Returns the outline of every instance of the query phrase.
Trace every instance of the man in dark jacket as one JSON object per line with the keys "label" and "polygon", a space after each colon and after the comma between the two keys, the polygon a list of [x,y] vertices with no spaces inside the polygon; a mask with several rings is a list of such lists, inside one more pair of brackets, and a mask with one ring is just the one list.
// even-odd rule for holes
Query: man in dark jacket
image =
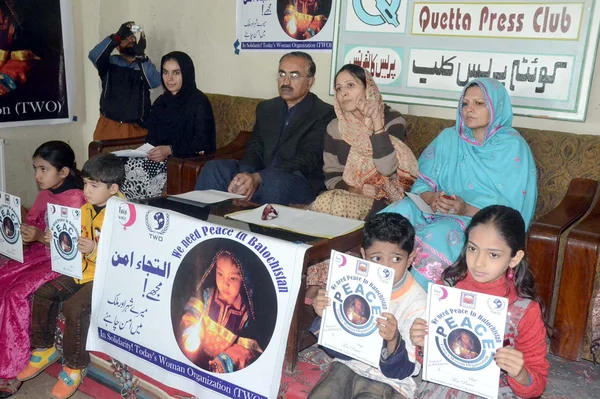
{"label": "man in dark jacket", "polygon": [[258,203],[273,203],[286,205],[292,203],[307,204],[313,201],[318,193],[324,189],[323,160],[323,143],[327,125],[336,116],[332,106],[325,103],[309,91],[315,80],[316,67],[310,55],[303,52],[292,52],[283,56],[279,62],[278,81],[279,97],[264,101],[257,106],[255,124],[252,135],[242,160],[217,160],[209,162],[203,167],[196,184],[196,190],[216,189],[242,195]]}
{"label": "man in dark jacket", "polygon": [[[99,140],[145,136],[147,132],[143,125],[149,114],[151,104],[150,97],[150,90],[161,85],[161,74],[145,54],[146,42],[145,35],[142,31],[139,42],[131,30],[135,23],[131,21],[122,24],[118,32],[107,37],[90,51],[89,58],[96,67],[102,82],[102,92],[100,100],[100,117],[94,133],[94,139]],[[115,48],[119,50],[119,55],[110,55]]]}

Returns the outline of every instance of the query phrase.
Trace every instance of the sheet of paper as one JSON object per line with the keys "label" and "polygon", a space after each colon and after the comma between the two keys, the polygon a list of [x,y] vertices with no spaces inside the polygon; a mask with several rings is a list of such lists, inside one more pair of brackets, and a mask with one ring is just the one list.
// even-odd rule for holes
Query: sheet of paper
{"label": "sheet of paper", "polygon": [[51,249],[51,266],[53,271],[72,277],[82,279],[82,258],[78,248],[78,239],[81,229],[81,209],[52,204],[47,204],[48,223],[52,236],[50,245]]}
{"label": "sheet of paper", "polygon": [[156,147],[151,144],[147,143],[144,143],[144,144],[136,149],[136,151],[142,151],[142,152],[146,153],[155,148]]}
{"label": "sheet of paper", "polygon": [[430,214],[434,214],[435,213],[432,209],[420,196],[420,195],[408,192],[404,193],[413,201],[422,212]]}
{"label": "sheet of paper", "polygon": [[130,149],[120,150],[112,152],[114,154],[120,157],[147,157],[147,152],[156,147],[148,143],[146,143],[141,146],[135,149]]}
{"label": "sheet of paper", "polygon": [[238,212],[226,215],[226,217],[258,225],[286,230],[315,237],[330,238],[344,235],[359,229],[364,225],[364,221],[344,218],[316,212],[279,205],[272,205],[278,213],[277,218],[269,220],[262,220],[261,216],[266,205],[260,207],[252,210]]}
{"label": "sheet of paper", "polygon": [[214,190],[199,190],[167,197],[170,199],[175,200],[185,200],[181,202],[187,202],[189,201],[204,204],[211,204],[225,201],[231,199],[241,199],[245,198],[244,196],[227,192],[220,191]]}
{"label": "sheet of paper", "polygon": [[390,312],[389,307],[394,277],[394,270],[382,265],[332,250],[330,260],[327,287],[328,296],[332,299],[332,304],[324,310],[319,335],[319,344],[377,368],[379,364],[382,344],[382,338],[377,327],[377,320],[383,312]]}

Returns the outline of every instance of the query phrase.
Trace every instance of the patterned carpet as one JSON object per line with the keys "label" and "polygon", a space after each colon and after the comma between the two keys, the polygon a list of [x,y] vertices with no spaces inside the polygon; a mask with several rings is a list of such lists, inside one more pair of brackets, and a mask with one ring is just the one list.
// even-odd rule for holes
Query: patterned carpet
{"label": "patterned carpet", "polygon": [[[600,364],[594,364],[587,361],[571,362],[549,354],[548,358],[551,366],[546,390],[542,399],[564,399],[568,398],[587,399],[596,399],[600,397]],[[278,399],[305,399],[321,375],[322,371],[326,369],[331,360],[324,352],[313,346],[300,353],[299,364],[295,373],[283,375]]]}

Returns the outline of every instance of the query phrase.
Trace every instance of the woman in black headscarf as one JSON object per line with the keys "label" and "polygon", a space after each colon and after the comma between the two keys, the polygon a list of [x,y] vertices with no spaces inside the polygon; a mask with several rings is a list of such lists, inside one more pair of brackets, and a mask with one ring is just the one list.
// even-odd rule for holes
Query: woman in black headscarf
{"label": "woman in black headscarf", "polygon": [[186,158],[216,151],[215,123],[211,105],[207,97],[196,87],[194,66],[192,60],[186,53],[175,51],[163,56],[161,62],[163,86],[166,90],[153,104],[148,122],[148,133],[146,142],[156,147],[148,152],[148,158],[129,158],[126,164],[126,180],[122,190],[128,199],[148,198],[160,195],[166,182],[166,159],[170,156]]}

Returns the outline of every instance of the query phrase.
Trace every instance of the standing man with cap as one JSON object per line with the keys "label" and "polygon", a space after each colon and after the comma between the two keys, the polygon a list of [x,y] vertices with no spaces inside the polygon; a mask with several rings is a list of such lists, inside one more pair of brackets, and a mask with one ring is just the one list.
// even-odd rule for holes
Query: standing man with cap
{"label": "standing man with cap", "polygon": [[[102,140],[145,136],[147,132],[144,126],[150,110],[150,90],[161,85],[161,74],[145,54],[146,42],[145,33],[131,20],[121,25],[118,32],[107,37],[90,51],[89,58],[97,69],[102,82],[102,92],[100,100],[100,116],[93,136],[94,140]],[[139,42],[131,29],[141,32]],[[119,50],[119,55],[110,55],[115,48]]]}

